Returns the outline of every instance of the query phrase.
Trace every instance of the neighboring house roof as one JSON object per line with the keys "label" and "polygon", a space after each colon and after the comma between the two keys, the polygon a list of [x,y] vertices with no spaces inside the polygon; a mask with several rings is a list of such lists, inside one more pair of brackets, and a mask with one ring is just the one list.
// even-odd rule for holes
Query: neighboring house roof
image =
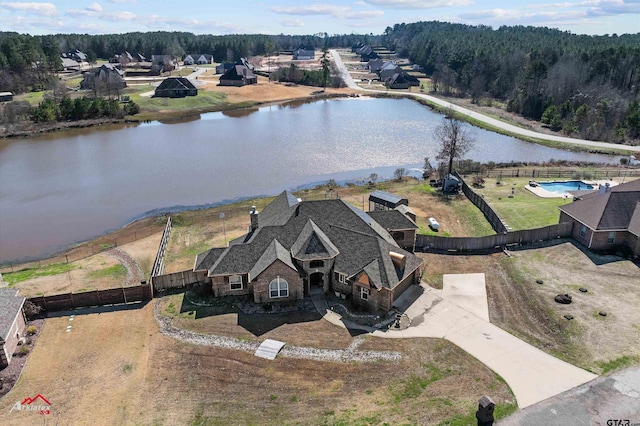
{"label": "neighboring house roof", "polygon": [[251,79],[257,79],[256,75],[250,69],[244,65],[240,65],[236,64],[228,70],[226,71],[224,75],[219,78],[222,80],[243,80],[244,78]]}
{"label": "neighboring house roof", "polygon": [[410,219],[398,210],[384,210],[370,211],[368,214],[378,223],[384,228],[388,230],[395,230],[418,229],[419,227]]}
{"label": "neighboring house roof", "polygon": [[609,188],[605,192],[598,191],[594,191],[571,203],[560,206],[560,210],[581,223],[594,230],[615,230],[628,229],[634,218],[633,224],[635,230],[636,217],[636,213],[640,199],[640,179],[632,181]]}
{"label": "neighboring house roof", "polygon": [[405,74],[403,73],[394,73],[391,77],[387,78],[385,82],[389,87],[394,88],[399,88],[394,86],[397,86],[402,87],[402,88],[410,86],[410,82],[405,78]]}
{"label": "neighboring house roof", "polygon": [[384,191],[376,190],[371,193],[368,200],[375,202],[380,202],[380,201],[391,204],[408,203],[408,199]]}
{"label": "neighboring house roof", "polygon": [[0,288],[0,339],[6,341],[14,321],[16,317],[22,308],[26,298],[18,296],[18,289]]}
{"label": "neighboring house roof", "polygon": [[[351,277],[357,274],[370,264],[376,286],[392,288],[416,269],[422,262],[418,257],[400,248],[386,230],[368,214],[341,200],[300,201],[286,190],[277,197],[259,213],[257,229],[234,242],[222,252],[205,252],[197,257],[196,264],[204,265],[206,259],[215,259],[209,270],[209,276],[249,273],[252,279],[277,259],[290,266],[294,265],[293,258],[308,260],[335,258],[334,269]],[[408,260],[402,271],[398,271],[390,257],[392,251],[405,255]]]}
{"label": "neighboring house roof", "polygon": [[154,96],[159,97],[168,97],[191,96],[197,96],[197,89],[190,80],[184,77],[169,77],[163,81],[155,90]]}
{"label": "neighboring house roof", "polygon": [[62,65],[65,68],[77,68],[79,69],[81,64],[75,60],[67,57],[61,57]]}

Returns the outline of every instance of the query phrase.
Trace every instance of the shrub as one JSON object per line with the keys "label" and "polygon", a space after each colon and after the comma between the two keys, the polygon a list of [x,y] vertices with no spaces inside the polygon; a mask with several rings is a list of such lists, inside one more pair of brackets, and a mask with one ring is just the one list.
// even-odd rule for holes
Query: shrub
{"label": "shrub", "polygon": [[42,310],[42,307],[39,306],[28,300],[24,302],[23,309],[23,310],[25,314],[28,319],[32,318],[39,314]]}
{"label": "shrub", "polygon": [[26,331],[28,335],[32,335],[36,334],[37,330],[37,327],[33,325],[29,326]]}

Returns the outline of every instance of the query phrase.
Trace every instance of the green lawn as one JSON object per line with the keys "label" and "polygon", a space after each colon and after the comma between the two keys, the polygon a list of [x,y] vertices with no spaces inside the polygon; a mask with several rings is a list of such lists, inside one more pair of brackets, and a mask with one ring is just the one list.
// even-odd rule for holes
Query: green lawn
{"label": "green lawn", "polygon": [[180,111],[194,109],[205,109],[218,106],[227,103],[226,94],[203,91],[199,91],[197,96],[189,96],[182,98],[163,98],[143,97],[139,95],[154,89],[153,85],[145,88],[139,88],[127,90],[131,100],[140,106],[142,111],[158,112],[158,111],[170,109],[174,111]]}
{"label": "green lawn", "polygon": [[[485,184],[485,188],[473,190],[483,195],[485,199],[496,212],[500,218],[504,221],[514,230],[533,229],[558,223],[559,215],[558,207],[572,201],[561,198],[541,198],[526,190],[525,186],[528,182],[528,178],[511,178],[503,179],[498,186],[494,178],[487,178]],[[513,188],[514,198],[509,198]],[[470,183],[472,178],[465,179]]]}
{"label": "green lawn", "polygon": [[16,283],[39,277],[56,275],[68,272],[76,268],[72,263],[64,263],[60,264],[54,264],[37,268],[31,268],[9,273],[3,274],[3,280],[8,283],[8,287],[13,287]]}
{"label": "green lawn", "polygon": [[45,91],[40,91],[36,92],[30,92],[15,96],[15,100],[23,101],[27,101],[32,106],[37,106],[41,102],[44,97]]}

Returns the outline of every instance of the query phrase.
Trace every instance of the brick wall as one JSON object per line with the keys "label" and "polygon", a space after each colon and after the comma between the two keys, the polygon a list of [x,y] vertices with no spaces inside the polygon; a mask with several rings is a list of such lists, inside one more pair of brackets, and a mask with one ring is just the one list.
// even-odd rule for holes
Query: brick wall
{"label": "brick wall", "polygon": [[16,351],[20,337],[24,336],[26,325],[24,317],[22,313],[22,309],[21,309],[17,316],[12,325],[8,336],[2,348],[6,356],[0,356],[0,366],[4,367],[11,362],[13,353]]}
{"label": "brick wall", "polygon": [[[304,289],[303,280],[297,271],[292,269],[281,261],[277,260],[257,277],[252,281],[254,300],[257,303],[280,302],[290,301],[303,299],[304,295]],[[275,298],[271,298],[269,287],[269,283],[279,276],[288,282],[288,297]]]}
{"label": "brick wall", "polygon": [[411,230],[393,231],[392,230],[391,235],[398,245],[403,248],[412,251],[414,250],[415,241],[416,237],[416,231],[412,229]]}
{"label": "brick wall", "polygon": [[229,276],[216,276],[211,278],[212,282],[212,289],[214,297],[220,297],[238,295],[245,295],[252,294],[252,287],[251,283],[248,283],[247,276],[246,274],[242,275],[242,280],[243,284],[242,289],[235,290],[231,290],[229,282]]}

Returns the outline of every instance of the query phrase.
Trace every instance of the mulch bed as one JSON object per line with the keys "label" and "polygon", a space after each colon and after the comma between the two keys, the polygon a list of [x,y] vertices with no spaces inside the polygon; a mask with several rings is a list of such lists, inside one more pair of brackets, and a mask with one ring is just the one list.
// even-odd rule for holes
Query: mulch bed
{"label": "mulch bed", "polygon": [[[27,361],[29,356],[32,351],[44,325],[45,319],[36,319],[27,322],[27,328],[30,326],[36,326],[37,332],[33,335],[27,337],[30,342],[29,346],[30,350],[28,354],[24,356],[14,356],[9,366],[1,370],[0,371],[0,398],[7,394],[14,386],[21,374],[23,368]],[[21,346],[18,346],[18,351]]]}

